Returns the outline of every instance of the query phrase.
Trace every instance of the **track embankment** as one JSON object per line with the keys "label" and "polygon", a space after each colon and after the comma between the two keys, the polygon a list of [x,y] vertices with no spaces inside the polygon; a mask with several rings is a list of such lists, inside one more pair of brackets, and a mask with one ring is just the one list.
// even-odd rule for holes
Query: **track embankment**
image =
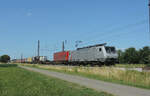
{"label": "track embankment", "polygon": [[71,75],[66,74],[57,72],[50,71],[36,68],[27,67],[23,66],[18,66],[27,70],[28,70],[36,72],[38,72],[45,75],[54,77],[70,82],[78,84],[82,86],[83,86],[94,89],[98,91],[102,91],[110,93],[117,96],[150,96],[150,90],[146,89],[142,89],[128,86],[116,84],[106,82],[98,80],[90,79],[83,77]]}

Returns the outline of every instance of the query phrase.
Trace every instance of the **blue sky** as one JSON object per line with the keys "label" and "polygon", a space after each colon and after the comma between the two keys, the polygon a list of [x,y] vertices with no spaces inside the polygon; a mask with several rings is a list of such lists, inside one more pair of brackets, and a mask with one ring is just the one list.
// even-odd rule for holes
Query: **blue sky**
{"label": "blue sky", "polygon": [[13,58],[20,58],[20,54],[23,53],[24,57],[29,57],[37,55],[36,49],[37,51],[37,40],[41,40],[41,55],[49,56],[49,58],[53,58],[52,57],[53,52],[60,51],[61,49],[61,44],[63,40],[67,40],[66,46],[66,50],[75,50],[75,40],[80,40],[84,41],[78,46],[81,47],[101,43],[107,42],[109,46],[114,46],[119,49],[122,49],[130,47],[135,47],[138,49],[150,44],[150,35],[148,29],[148,0],[1,0],[0,3],[0,45],[1,43],[0,50],[0,55],[4,54],[8,54]]}

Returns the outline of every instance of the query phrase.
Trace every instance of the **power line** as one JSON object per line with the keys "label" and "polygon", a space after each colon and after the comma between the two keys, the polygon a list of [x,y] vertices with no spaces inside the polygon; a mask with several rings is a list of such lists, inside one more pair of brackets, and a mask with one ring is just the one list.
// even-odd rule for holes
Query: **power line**
{"label": "power line", "polygon": [[[97,34],[96,38],[95,36],[94,39],[90,39],[89,41],[83,42],[83,44],[89,44],[91,42],[96,41],[95,38],[96,40],[98,35],[98,38],[102,38],[106,37],[112,34],[113,37],[114,33],[115,32],[119,31],[124,30],[135,27],[136,26],[138,26],[146,23],[148,21],[146,20],[142,20],[138,22],[133,24],[128,24],[128,25],[117,28],[114,29],[109,31],[103,32],[102,34]],[[110,33],[108,34],[107,32],[108,32]],[[100,37],[100,36],[101,36],[102,37]]]}
{"label": "power line", "polygon": [[[135,32],[137,31],[127,31],[129,32],[124,32],[117,34],[114,36],[112,36],[116,38],[112,39],[113,40],[117,40],[117,38],[115,37],[126,36],[122,34],[129,33],[130,33],[130,34]],[[100,41],[104,41],[105,39],[101,39]],[[111,38],[109,38],[106,40],[111,40]],[[139,41],[136,41],[138,40],[134,41],[136,43]],[[111,37],[111,36],[110,35],[110,37]],[[118,39],[118,41],[119,41],[119,40]]]}

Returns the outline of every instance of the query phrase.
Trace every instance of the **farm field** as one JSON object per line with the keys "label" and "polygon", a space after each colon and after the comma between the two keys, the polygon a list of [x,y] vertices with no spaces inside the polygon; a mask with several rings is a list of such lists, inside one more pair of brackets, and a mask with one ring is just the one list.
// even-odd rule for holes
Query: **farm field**
{"label": "farm field", "polygon": [[79,75],[85,77],[91,78],[104,81],[116,83],[132,86],[142,88],[150,89],[150,73],[148,72],[142,72],[127,70],[125,71],[117,69],[113,67],[87,67],[79,66],[81,67],[60,66],[44,65],[39,65],[25,64],[23,65],[33,67],[40,68],[48,70],[51,70],[59,72],[61,72],[74,75]]}
{"label": "farm field", "polygon": [[74,84],[66,82],[65,81],[50,77],[46,76],[33,72],[28,71],[21,68],[15,67],[8,67],[4,66],[6,67],[0,67],[0,96],[112,96],[112,95],[102,92],[98,92],[94,90],[79,86],[79,85]]}

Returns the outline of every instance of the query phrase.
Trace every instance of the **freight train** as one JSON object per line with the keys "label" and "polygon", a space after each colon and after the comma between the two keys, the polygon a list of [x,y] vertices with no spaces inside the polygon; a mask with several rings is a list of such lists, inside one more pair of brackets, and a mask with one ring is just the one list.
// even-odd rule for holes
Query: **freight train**
{"label": "freight train", "polygon": [[117,61],[118,55],[116,51],[115,47],[111,46],[106,46],[106,43],[102,44],[99,44],[91,46],[84,47],[82,48],[78,48],[77,50],[71,51],[66,51],[54,53],[54,57],[53,55],[54,61],[56,63],[62,64],[77,65],[89,65],[87,64],[94,65],[100,65],[100,66],[104,64],[107,65],[112,65],[116,63]]}
{"label": "freight train", "polygon": [[[47,62],[47,56],[38,56],[40,57],[37,56],[35,57],[31,57],[19,59],[13,59],[12,62],[15,63],[29,63],[34,64],[35,63],[39,63],[43,64]],[[39,61],[38,59],[39,57]]]}
{"label": "freight train", "polygon": [[98,66],[105,65],[114,65],[118,60],[117,61],[118,55],[116,51],[115,47],[111,46],[106,46],[106,43],[102,44],[99,44],[91,46],[89,46],[81,48],[77,48],[76,50],[72,51],[65,51],[57,52],[53,54],[53,61],[48,61],[46,56],[40,56],[38,61],[37,57],[38,59],[37,55],[36,57],[21,59],[15,59],[11,62],[18,63],[31,63],[35,64],[33,63],[50,64],[55,64],[72,65],[100,65]]}

